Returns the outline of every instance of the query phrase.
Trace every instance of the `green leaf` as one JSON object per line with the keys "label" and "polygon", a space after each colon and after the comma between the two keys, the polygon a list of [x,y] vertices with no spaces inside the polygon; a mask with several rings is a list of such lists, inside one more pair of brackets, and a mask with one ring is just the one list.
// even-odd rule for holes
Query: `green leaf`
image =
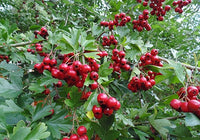
{"label": "green leaf", "polygon": [[186,115],[185,120],[185,125],[188,126],[199,126],[200,125],[200,121],[199,118],[192,113],[185,113],[185,117]]}
{"label": "green leaf", "polygon": [[24,140],[27,135],[31,132],[31,128],[30,127],[26,127],[25,122],[22,120],[18,122],[16,126],[16,127],[13,128],[13,134],[11,138],[11,140]]}
{"label": "green leaf", "polygon": [[113,72],[113,71],[114,70],[109,68],[110,62],[110,61],[106,62],[105,62],[100,66],[98,74],[99,74],[99,77],[105,77],[109,75]]}
{"label": "green leaf", "polygon": [[85,86],[90,86],[88,85],[95,83],[93,82],[95,81],[90,79],[90,75],[89,73],[84,83]]}
{"label": "green leaf", "polygon": [[103,32],[100,26],[94,23],[93,24],[93,25],[91,29],[92,33],[93,36],[98,35],[99,35]]}
{"label": "green leaf", "polygon": [[113,113],[111,116],[109,116],[103,115],[103,116],[99,121],[100,125],[104,130],[104,132],[107,132],[111,127],[114,121],[115,116],[114,115]]}
{"label": "green leaf", "polygon": [[41,84],[41,82],[36,82],[38,83],[31,83],[30,87],[29,85],[29,90],[34,91],[36,93],[42,93],[45,89],[45,87],[44,86],[40,86]]}
{"label": "green leaf", "polygon": [[106,133],[103,139],[104,140],[114,140],[119,137],[120,133],[120,132],[115,130],[111,130],[107,132]]}
{"label": "green leaf", "polygon": [[39,123],[38,125],[33,128],[33,129],[28,135],[25,139],[26,140],[37,140],[44,139],[50,136],[50,132],[47,131],[47,125],[46,127],[45,123]]}
{"label": "green leaf", "polygon": [[0,92],[0,96],[4,97],[5,98],[14,98],[21,94],[22,90],[22,89],[17,86],[16,84],[12,83],[10,83],[6,80],[2,78],[0,78],[0,90],[1,88]]}
{"label": "green leaf", "polygon": [[93,105],[97,105],[98,104],[97,99],[98,94],[95,92],[93,92],[88,99],[84,104],[84,109],[87,111],[91,111],[93,106]]}
{"label": "green leaf", "polygon": [[36,63],[40,63],[39,62],[38,58],[34,55],[30,53],[26,52],[24,54],[27,60],[31,61],[32,63],[32,61]]}
{"label": "green leaf", "polygon": [[13,100],[7,100],[5,101],[6,105],[0,105],[0,109],[2,109],[4,113],[10,113],[21,112],[24,110],[22,109],[15,104]]}
{"label": "green leaf", "polygon": [[170,128],[169,131],[170,134],[180,138],[188,137],[192,137],[192,135],[190,131],[186,126],[182,125],[178,125],[178,126],[175,127],[177,128]]}
{"label": "green leaf", "polygon": [[72,28],[70,34],[71,32],[71,42],[73,46],[74,49],[77,50],[79,49],[79,42],[78,42],[80,37],[81,31],[80,29]]}
{"label": "green leaf", "polygon": [[15,76],[23,77],[23,73],[24,73],[23,69],[19,68],[18,66],[14,64],[10,64],[5,61],[2,61],[0,64],[0,68],[2,68],[8,71],[10,75],[11,74]]}
{"label": "green leaf", "polygon": [[65,119],[64,117],[66,116],[67,112],[67,110],[63,110],[61,111],[57,114],[54,114],[52,118],[48,121],[46,123],[51,133],[51,134],[53,137],[54,138],[60,139],[61,135],[60,131],[69,132],[72,127],[72,119],[73,118],[69,117]]}
{"label": "green leaf", "polygon": [[169,132],[169,130],[165,127],[170,127],[171,125],[170,121],[166,119],[162,119],[152,120],[151,119],[149,120],[152,126],[159,132],[163,139],[167,139],[167,135]]}
{"label": "green leaf", "polygon": [[96,59],[100,58],[100,56],[96,55],[100,52],[92,52],[88,53],[84,53],[84,56],[87,58],[91,58]]}
{"label": "green leaf", "polygon": [[141,131],[137,129],[134,129],[135,133],[139,136],[140,140],[148,140],[145,138],[150,136],[148,134]]}
{"label": "green leaf", "polygon": [[170,59],[169,64],[170,66],[174,67],[175,74],[176,74],[180,82],[184,85],[185,75],[186,77],[185,67],[182,66],[181,63],[172,61]]}
{"label": "green leaf", "polygon": [[40,104],[37,104],[36,108],[33,113],[32,119],[34,120],[32,121],[36,121],[40,119],[45,117],[46,116],[50,115],[51,114],[50,109],[51,111],[51,106],[49,105],[45,105],[44,107],[42,103],[38,103]]}
{"label": "green leaf", "polygon": [[82,92],[79,92],[77,87],[73,86],[70,90],[69,92],[70,94],[70,98],[72,99],[67,99],[64,101],[67,106],[72,107],[77,107],[81,106],[84,102],[85,101],[81,100]]}

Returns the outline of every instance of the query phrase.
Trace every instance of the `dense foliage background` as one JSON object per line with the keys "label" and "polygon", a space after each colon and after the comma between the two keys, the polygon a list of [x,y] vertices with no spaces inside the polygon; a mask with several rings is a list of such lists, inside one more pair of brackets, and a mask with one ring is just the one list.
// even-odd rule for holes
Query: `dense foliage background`
{"label": "dense foliage background", "polygon": [[[119,79],[116,73],[111,73],[108,67],[111,61],[112,50],[116,47],[113,45],[106,47],[102,47],[102,37],[111,35],[111,31],[107,28],[100,26],[100,22],[113,20],[116,14],[124,12],[133,19],[137,19],[144,9],[150,10],[149,6],[145,7],[140,3],[135,0],[64,0],[0,0],[0,52],[1,56],[0,71],[0,139],[21,140],[46,139],[50,140],[61,139],[75,133],[79,125],[84,125],[87,129],[89,139],[117,140],[140,139],[144,140],[147,139],[199,139],[200,120],[192,113],[185,113],[174,110],[170,107],[170,101],[179,97],[176,93],[181,87],[196,86],[200,85],[200,6],[198,0],[194,0],[188,5],[183,8],[183,13],[180,14],[174,11],[173,0],[165,0],[164,5],[170,5],[171,9],[164,17],[164,21],[158,21],[155,16],[150,16],[148,21],[151,26],[152,30],[139,32],[133,29],[131,22],[122,27],[114,27],[113,33],[117,39],[119,48],[123,48],[126,53],[126,58],[130,63],[131,71],[122,71]],[[53,84],[58,82],[58,79],[52,78],[51,73],[46,70],[42,74],[34,70],[34,65],[43,61],[44,56],[41,56],[37,53],[30,53],[26,50],[30,48],[34,49],[34,44],[38,42],[42,44],[44,53],[51,54],[51,58],[58,58],[58,54],[67,54],[71,52],[78,55],[75,57],[84,64],[85,58],[92,57],[101,65],[99,72],[99,82],[101,86],[96,90],[90,90],[88,87],[93,81],[87,78],[85,84],[85,88],[81,88],[82,91],[92,91],[91,96],[86,100],[80,100],[82,93],[74,86],[70,86],[62,79],[63,86],[58,88]],[[155,78],[156,85],[146,91],[139,91],[134,93],[127,88],[128,83],[133,76],[138,75],[142,72],[138,65],[141,55],[151,51],[153,49],[158,49],[160,58],[164,64],[163,67],[149,66],[152,71],[160,72],[163,74]],[[97,98],[98,94],[105,91],[121,102],[121,108],[108,117],[106,116],[99,120],[94,118],[94,114],[91,112],[93,105],[98,105]],[[40,36],[36,39],[33,31],[42,29],[40,27],[46,27],[49,35],[46,39]],[[97,54],[99,50],[103,51],[107,51],[108,55],[99,61],[99,56]],[[50,89],[50,94],[47,95],[43,94],[46,88]],[[67,96],[69,92],[71,99]],[[58,60],[59,65],[62,60]],[[50,112],[54,108],[54,113]]]}

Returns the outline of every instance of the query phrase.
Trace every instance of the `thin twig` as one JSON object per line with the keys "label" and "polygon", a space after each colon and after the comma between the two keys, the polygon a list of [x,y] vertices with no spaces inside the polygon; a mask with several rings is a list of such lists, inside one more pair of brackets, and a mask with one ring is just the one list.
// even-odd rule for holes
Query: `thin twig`
{"label": "thin twig", "polygon": [[[164,118],[162,119],[172,120],[181,119],[179,118],[184,118],[185,116],[186,115],[182,115],[180,116],[170,117]],[[140,122],[134,123],[135,127],[137,125],[142,125],[151,123],[148,121],[142,121],[144,122]]]}
{"label": "thin twig", "polygon": [[[200,73],[200,67],[197,67],[185,64],[181,63],[181,65],[187,68],[188,69],[193,70],[197,69]],[[168,59],[167,59],[160,57],[159,58],[159,59],[167,63],[169,63]]]}

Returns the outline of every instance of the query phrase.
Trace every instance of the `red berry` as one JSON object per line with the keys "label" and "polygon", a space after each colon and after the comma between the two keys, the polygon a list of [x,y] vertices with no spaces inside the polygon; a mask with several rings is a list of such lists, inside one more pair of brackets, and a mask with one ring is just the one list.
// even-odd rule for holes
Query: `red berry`
{"label": "red berry", "polygon": [[97,100],[100,105],[106,105],[108,98],[108,97],[105,93],[101,93],[97,96]]}
{"label": "red berry", "polygon": [[79,140],[79,138],[77,134],[72,134],[69,139],[70,140]]}
{"label": "red berry", "polygon": [[49,65],[51,61],[49,57],[45,57],[43,60],[43,62],[45,65]]}
{"label": "red berry", "polygon": [[170,106],[174,109],[178,111],[180,111],[181,103],[181,101],[177,99],[173,99],[170,103]]}
{"label": "red berry", "polygon": [[121,105],[119,101],[117,99],[117,103],[115,107],[113,108],[115,111],[120,109],[121,107]]}
{"label": "red berry", "polygon": [[90,79],[93,80],[97,81],[98,79],[98,73],[93,71],[93,72],[90,73]]}
{"label": "red berry", "polygon": [[96,114],[102,114],[102,108],[101,107],[97,107],[95,104],[92,109],[93,113]]}
{"label": "red berry", "polygon": [[74,70],[78,71],[81,67],[82,65],[83,64],[79,61],[74,61],[72,65]]}
{"label": "red berry", "polygon": [[115,17],[116,20],[119,20],[120,16],[121,15],[116,14]]}
{"label": "red berry", "polygon": [[82,135],[84,136],[79,137],[79,140],[89,140],[88,136],[86,135]]}
{"label": "red berry", "polygon": [[59,70],[62,72],[66,73],[68,69],[68,65],[64,63],[63,63],[59,65]]}
{"label": "red berry", "polygon": [[115,56],[117,56],[118,52],[119,53],[118,49],[113,49],[112,54]]}
{"label": "red berry", "polygon": [[200,102],[197,100],[190,100],[188,103],[188,109],[190,112],[194,112],[194,113],[198,111],[199,111],[200,107]]}
{"label": "red berry", "polygon": [[172,8],[168,5],[165,6],[165,11],[168,11]]}
{"label": "red berry", "polygon": [[126,54],[125,53],[124,51],[120,51],[118,54],[120,58],[124,58]]}
{"label": "red berry", "polygon": [[91,72],[91,67],[88,65],[86,64],[81,66],[81,71],[82,73],[86,73],[86,74],[90,72]]}
{"label": "red berry", "polygon": [[103,113],[107,116],[108,116],[112,115],[113,111],[113,109],[106,107],[105,109],[104,107]]}
{"label": "red berry", "polygon": [[148,4],[148,2],[144,1],[143,3],[143,7],[144,5],[146,7]]}
{"label": "red berry", "polygon": [[119,15],[121,19],[125,18],[126,16],[126,14],[124,13],[120,13],[120,15]]}
{"label": "red berry", "polygon": [[87,132],[87,130],[85,126],[79,126],[79,128],[77,130],[78,135],[81,136],[86,134]]}
{"label": "red berry", "polygon": [[181,111],[184,112],[189,112],[188,107],[188,102],[181,102]]}
{"label": "red berry", "polygon": [[56,66],[57,64],[57,60],[55,59],[51,59],[50,64],[52,67]]}
{"label": "red berry", "polygon": [[158,50],[156,49],[152,49],[151,51],[151,55],[156,56],[158,54]]}
{"label": "red berry", "polygon": [[197,96],[199,92],[198,88],[194,86],[190,86],[187,88],[188,96],[193,97],[193,96]]}
{"label": "red berry", "polygon": [[144,16],[149,14],[149,12],[146,8],[144,11],[143,9],[143,14]]}
{"label": "red berry", "polygon": [[98,89],[98,84],[95,80],[94,83],[89,85],[90,89],[95,90],[97,87]]}
{"label": "red berry", "polygon": [[110,97],[107,101],[106,106],[107,104],[107,107],[111,108],[115,108],[116,104],[117,106],[117,102],[116,98],[112,97]]}

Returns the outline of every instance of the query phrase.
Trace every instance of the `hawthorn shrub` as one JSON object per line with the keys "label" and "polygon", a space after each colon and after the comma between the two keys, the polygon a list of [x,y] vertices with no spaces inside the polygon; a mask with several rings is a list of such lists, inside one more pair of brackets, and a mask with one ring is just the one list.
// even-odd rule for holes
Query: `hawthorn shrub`
{"label": "hawthorn shrub", "polygon": [[129,1],[117,1],[113,0],[107,1],[96,0],[80,1],[73,1],[63,0],[59,1],[39,0],[26,0],[14,1],[3,0],[0,12],[0,101],[0,140],[38,140],[42,139],[53,140],[107,140],[150,139],[199,139],[200,113],[200,101],[199,97],[200,87],[200,76],[199,16],[198,1],[187,0],[183,1],[164,0],[152,1],[145,0]]}

